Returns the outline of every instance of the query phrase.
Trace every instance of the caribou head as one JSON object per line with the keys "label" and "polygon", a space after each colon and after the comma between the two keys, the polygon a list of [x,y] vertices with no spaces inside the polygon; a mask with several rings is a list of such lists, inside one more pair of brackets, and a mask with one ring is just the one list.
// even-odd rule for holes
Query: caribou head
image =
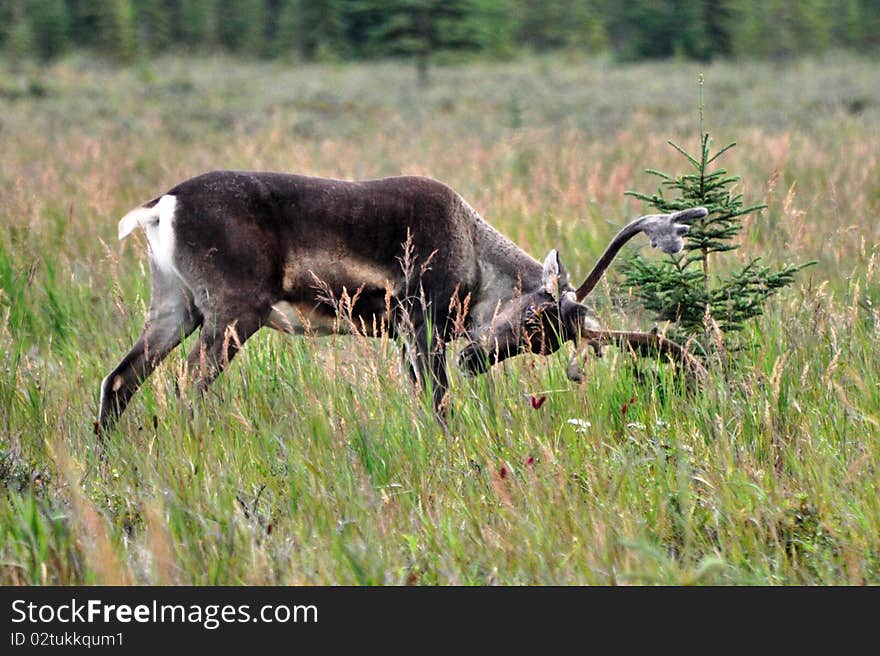
{"label": "caribou head", "polygon": [[[540,285],[534,290],[522,292],[500,307],[490,323],[479,336],[462,350],[459,357],[459,366],[469,374],[483,373],[491,366],[512,356],[527,352],[545,355],[555,352],[566,341],[585,339],[596,351],[602,343],[611,342],[623,335],[628,335],[627,343],[658,347],[663,351],[663,344],[675,344],[651,333],[618,333],[602,330],[589,307],[582,302],[594,288],[621,248],[641,231],[649,237],[651,245],[670,255],[682,251],[684,244],[683,237],[689,233],[689,223],[707,216],[707,209],[698,207],[672,213],[642,216],[626,225],[612,240],[582,284],[576,290],[570,285],[568,273],[554,248],[550,251],[543,263]],[[577,371],[570,366],[569,377],[578,379]]]}

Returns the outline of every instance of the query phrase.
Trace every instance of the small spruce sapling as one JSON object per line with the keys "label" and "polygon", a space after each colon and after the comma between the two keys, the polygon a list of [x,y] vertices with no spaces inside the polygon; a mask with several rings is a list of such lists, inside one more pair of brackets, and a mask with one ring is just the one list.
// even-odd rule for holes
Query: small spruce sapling
{"label": "small spruce sapling", "polygon": [[[695,339],[708,350],[716,340],[709,339],[715,325],[720,329],[726,343],[732,333],[742,329],[746,321],[762,314],[768,298],[793,282],[796,273],[814,262],[798,265],[785,265],[778,269],[762,264],[759,258],[752,259],[743,267],[731,270],[723,277],[712,272],[715,260],[720,254],[737,249],[734,239],[743,228],[742,217],[766,208],[763,204],[746,206],[741,193],[735,193],[733,188],[742,179],[722,168],[712,169],[712,164],[737,144],[731,143],[713,153],[710,135],[703,131],[703,105],[700,100],[700,153],[696,158],[674,142],[669,142],[688,162],[692,171],[675,177],[654,169],[647,169],[647,173],[659,177],[662,181],[656,193],[650,195],[634,191],[625,192],[664,213],[702,206],[708,210],[707,216],[693,223],[683,251],[659,261],[645,259],[638,255],[628,260],[623,267],[624,286],[631,289],[647,309],[655,313],[657,321],[670,322],[669,336],[680,341]],[[701,97],[703,80],[700,76]],[[671,190],[671,198],[664,194]]]}

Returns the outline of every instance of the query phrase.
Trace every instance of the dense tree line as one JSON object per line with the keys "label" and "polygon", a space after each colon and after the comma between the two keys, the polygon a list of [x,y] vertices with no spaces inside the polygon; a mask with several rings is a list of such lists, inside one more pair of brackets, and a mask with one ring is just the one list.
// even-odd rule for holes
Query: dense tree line
{"label": "dense tree line", "polygon": [[676,56],[706,60],[716,56],[778,58],[825,50],[832,47],[871,50],[880,46],[880,0],[540,0],[188,0],[0,0],[0,49],[13,58],[31,57],[49,60],[71,50],[85,48],[123,62],[162,52],[224,51],[243,56],[313,60],[408,56],[426,70],[428,60],[440,53],[473,52],[492,57],[506,57],[523,48],[538,51],[564,49],[611,53],[623,60]]}

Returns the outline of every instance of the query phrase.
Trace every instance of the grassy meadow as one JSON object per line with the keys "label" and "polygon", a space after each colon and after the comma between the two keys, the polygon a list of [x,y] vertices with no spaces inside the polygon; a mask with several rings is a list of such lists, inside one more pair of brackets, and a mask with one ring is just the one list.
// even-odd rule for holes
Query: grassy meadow
{"label": "grassy meadow", "polygon": [[[880,584],[880,220],[880,68],[876,61],[837,55],[787,63],[655,63],[624,66],[560,56],[435,69],[431,88],[420,91],[412,67],[392,63],[295,65],[173,58],[121,70],[74,55],[43,69],[0,64],[0,584]],[[136,340],[150,296],[144,234],[117,242],[117,221],[126,211],[192,175],[215,168],[270,169],[347,178],[426,174],[452,185],[489,221],[538,258],[555,246],[578,283],[620,225],[646,209],[623,192],[657,188],[645,167],[683,173],[684,162],[666,140],[697,150],[700,72],[705,74],[705,126],[718,145],[738,141],[721,163],[744,178],[738,190],[769,209],[750,218],[731,263],[759,255],[772,262],[817,260],[750,325],[726,367],[710,363],[711,380],[693,394],[665,366],[637,381],[626,356],[613,349],[586,364],[586,383],[575,386],[564,376],[571,345],[549,358],[519,356],[472,380],[456,371],[451,348],[451,419],[445,432],[409,387],[393,343],[353,337],[294,339],[265,330],[251,340],[201,403],[174,395],[189,344],[175,351],[140,391],[99,454],[93,429],[100,382]],[[613,269],[591,299],[606,327],[650,329],[653,320],[619,287]],[[643,237],[628,249],[649,250]],[[547,396],[539,409],[529,397]]]}

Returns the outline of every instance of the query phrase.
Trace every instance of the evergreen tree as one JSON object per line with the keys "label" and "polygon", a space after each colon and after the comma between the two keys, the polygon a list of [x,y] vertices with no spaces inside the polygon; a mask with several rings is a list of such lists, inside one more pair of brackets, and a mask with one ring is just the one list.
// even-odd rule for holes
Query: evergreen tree
{"label": "evergreen tree", "polygon": [[102,32],[103,17],[108,8],[107,0],[67,0],[68,20],[69,24],[68,33],[71,41],[77,46],[91,48],[100,48],[103,39]]}
{"label": "evergreen tree", "polygon": [[338,56],[344,52],[346,22],[342,14],[341,2],[320,2],[316,0],[283,0],[279,8],[274,50],[281,56],[295,55],[298,59],[304,60],[325,59],[332,53]]}
{"label": "evergreen tree", "polygon": [[[742,217],[764,209],[765,205],[745,206],[742,194],[734,193],[733,188],[740,178],[712,165],[736,143],[731,143],[713,153],[711,138],[703,130],[701,106],[700,132],[701,140],[700,153],[696,158],[676,144],[669,142],[689,163],[691,172],[674,177],[650,168],[648,172],[662,179],[660,188],[653,194],[626,192],[664,213],[701,206],[708,210],[708,215],[692,225],[683,252],[659,261],[647,260],[637,256],[626,262],[623,269],[625,286],[631,288],[647,309],[655,313],[657,320],[671,322],[670,334],[683,341],[694,336],[708,349],[713,342],[709,339],[708,322],[713,321],[726,336],[743,328],[745,321],[762,314],[766,300],[782,288],[791,284],[799,270],[811,264],[789,265],[776,269],[763,265],[758,257],[723,277],[713,273],[713,265],[719,255],[739,247],[732,242],[742,229]],[[666,189],[676,194],[671,199],[665,196]]]}
{"label": "evergreen tree", "polygon": [[710,53],[711,44],[707,43],[705,18],[701,4],[685,0],[666,0],[662,2],[641,1],[620,3],[613,0],[603,0],[602,10],[608,17],[608,27],[612,45],[618,58],[627,61],[649,58],[660,58],[674,56],[705,59]]}
{"label": "evergreen tree", "polygon": [[[842,11],[832,12],[827,0],[768,0],[758,3],[747,0],[729,0],[728,31],[733,54],[742,57],[759,57],[783,59],[806,53],[822,51],[830,46],[834,25],[847,20],[846,6],[841,7]],[[842,45],[850,45],[855,35],[846,34]]]}
{"label": "evergreen tree", "polygon": [[843,6],[841,10],[839,18],[833,26],[833,37],[836,42],[850,46],[858,47],[863,43],[864,35],[864,29],[862,11],[862,3],[858,0],[843,0]]}
{"label": "evergreen tree", "polygon": [[539,52],[561,48],[582,48],[589,51],[599,50],[607,45],[605,33],[605,23],[594,0],[547,0],[541,3],[524,3],[519,12],[520,17],[517,32],[519,42],[530,44],[532,48]]}
{"label": "evergreen tree", "polygon": [[833,19],[830,5],[828,0],[800,0],[793,3],[792,30],[799,46],[795,51],[799,53],[818,52],[826,50],[830,44]]}
{"label": "evergreen tree", "polygon": [[537,3],[521,0],[0,0],[0,47],[17,57],[53,58],[68,47],[88,48],[126,62],[142,51],[155,54],[171,49],[219,48],[240,55],[271,57],[297,55],[301,60],[401,56],[415,60],[422,83],[427,82],[429,64],[450,51],[478,51],[493,56],[506,56],[524,46],[540,52],[572,48],[594,53],[611,48],[619,59],[628,60],[673,56],[704,59],[713,56],[783,58],[842,46],[866,51],[880,47],[880,2],[876,0],[705,0],[632,0],[622,3],[615,0],[547,0]]}
{"label": "evergreen tree", "polygon": [[705,54],[713,56],[717,55],[730,56],[732,49],[731,36],[729,31],[731,14],[728,0],[703,0],[703,22],[705,30]]}
{"label": "evergreen tree", "polygon": [[480,39],[479,14],[487,7],[476,0],[394,0],[387,2],[362,0],[356,13],[365,14],[373,18],[374,27],[369,36],[377,54],[409,57],[415,60],[419,84],[426,87],[429,80],[428,67],[431,60],[436,54],[443,51],[479,49],[483,43]]}
{"label": "evergreen tree", "polygon": [[138,53],[136,29],[136,16],[134,6],[131,0],[101,0],[102,8],[98,15],[98,26],[101,50],[117,61],[124,63],[128,63],[134,60]]}
{"label": "evergreen tree", "polygon": [[169,8],[162,0],[136,0],[135,9],[137,28],[136,32],[139,42],[144,49],[152,53],[160,53],[165,51],[170,47],[172,42],[171,25],[179,22],[173,7]]}
{"label": "evergreen tree", "polygon": [[68,16],[67,9],[63,0],[32,0],[28,4],[28,12],[30,16],[32,40],[31,46],[34,52],[40,59],[47,60],[54,58],[65,49],[67,42]]}
{"label": "evergreen tree", "polygon": [[217,34],[220,45],[231,52],[253,56],[259,56],[263,54],[266,47],[265,35],[267,22],[266,6],[263,0],[218,0],[216,5],[217,25]]}
{"label": "evergreen tree", "polygon": [[7,45],[9,36],[13,23],[15,17],[13,11],[14,2],[8,2],[4,3],[0,3],[0,48],[5,48]]}
{"label": "evergreen tree", "polygon": [[276,55],[285,58],[299,52],[299,43],[302,38],[299,17],[299,0],[284,0],[279,11],[273,49]]}
{"label": "evergreen tree", "polygon": [[31,27],[31,23],[24,10],[23,2],[20,0],[12,4],[11,11],[11,18],[7,42],[7,49],[12,59],[16,64],[33,52],[34,37]]}
{"label": "evergreen tree", "polygon": [[880,2],[877,0],[862,0],[859,9],[859,18],[861,22],[861,33],[859,41],[851,44],[861,49],[870,49],[876,52],[880,45]]}
{"label": "evergreen tree", "polygon": [[262,57],[270,54],[271,48],[268,38],[268,11],[266,0],[241,0],[241,4],[246,17],[245,30],[242,40],[242,52],[255,57]]}
{"label": "evergreen tree", "polygon": [[180,0],[179,7],[179,20],[173,27],[172,31],[176,44],[186,50],[192,50],[207,46],[213,46],[216,42],[216,16],[217,10],[212,0]]}
{"label": "evergreen tree", "polygon": [[[474,49],[493,57],[509,57],[512,53],[516,43],[524,43],[516,38],[517,16],[520,11],[517,0],[474,0],[471,13],[467,20],[467,25],[464,29],[470,34]],[[587,33],[589,16],[573,16],[574,30],[578,30],[578,25],[585,30],[579,34],[583,39],[570,39],[569,46],[576,46],[597,35],[593,32]],[[578,0],[581,5],[590,0]],[[583,25],[577,22],[583,18]]]}
{"label": "evergreen tree", "polygon": [[346,36],[346,29],[355,16],[358,3],[354,1],[336,0],[300,0],[301,15],[300,50],[303,58],[323,60],[348,56],[350,52],[350,45]]}
{"label": "evergreen tree", "polygon": [[220,18],[217,23],[217,35],[219,44],[225,49],[234,52],[240,50],[243,42],[247,27],[247,17],[243,12],[241,4],[236,0],[218,0],[216,4],[216,11]]}

